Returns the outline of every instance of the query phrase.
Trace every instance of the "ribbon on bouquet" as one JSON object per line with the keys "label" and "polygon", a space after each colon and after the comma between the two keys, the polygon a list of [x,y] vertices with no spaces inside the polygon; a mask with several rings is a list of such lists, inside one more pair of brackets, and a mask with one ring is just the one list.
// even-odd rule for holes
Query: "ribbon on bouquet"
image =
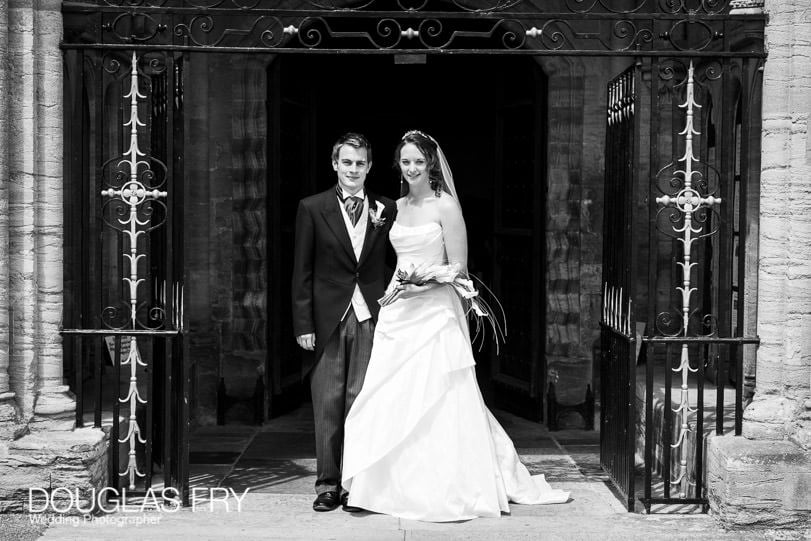
{"label": "ribbon on bouquet", "polygon": [[[480,351],[484,341],[483,337],[487,327],[491,330],[498,354],[501,343],[505,343],[507,334],[506,315],[502,305],[493,292],[476,276],[462,273],[458,264],[453,264],[427,264],[415,265],[411,264],[407,270],[398,269],[396,273],[396,286],[378,301],[381,306],[385,306],[395,301],[405,285],[410,284],[420,286],[432,283],[451,286],[461,300],[466,313],[474,325],[473,344],[482,336],[479,346]],[[474,279],[493,301],[489,303],[475,287]]]}

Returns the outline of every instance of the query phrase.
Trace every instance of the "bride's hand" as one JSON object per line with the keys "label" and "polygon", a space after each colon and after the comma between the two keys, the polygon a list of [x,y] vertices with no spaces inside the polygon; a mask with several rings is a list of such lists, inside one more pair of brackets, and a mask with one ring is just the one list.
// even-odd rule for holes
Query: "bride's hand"
{"label": "bride's hand", "polygon": [[421,285],[410,283],[398,284],[382,298],[377,301],[382,307],[392,303],[400,298],[407,298],[416,295],[434,288],[440,284],[434,283],[428,283]]}
{"label": "bride's hand", "polygon": [[392,303],[399,296],[401,287],[402,287],[399,283],[390,287],[383,296],[378,301],[381,307],[386,306]]}
{"label": "bride's hand", "polygon": [[405,298],[420,294],[434,288],[439,284],[433,283],[429,283],[418,285],[411,283],[407,283],[400,286],[400,291],[399,296]]}

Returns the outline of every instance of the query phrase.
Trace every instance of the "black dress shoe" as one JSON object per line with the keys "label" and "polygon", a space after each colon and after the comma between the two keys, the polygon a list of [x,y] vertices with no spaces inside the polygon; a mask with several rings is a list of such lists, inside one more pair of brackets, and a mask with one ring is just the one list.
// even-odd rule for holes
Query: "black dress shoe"
{"label": "black dress shoe", "polygon": [[344,493],[341,497],[342,510],[349,513],[362,512],[363,510],[362,508],[349,505],[348,500],[349,493]]}
{"label": "black dress shoe", "polygon": [[331,511],[338,507],[341,501],[338,492],[334,491],[327,491],[318,495],[313,504],[314,511],[322,512]]}

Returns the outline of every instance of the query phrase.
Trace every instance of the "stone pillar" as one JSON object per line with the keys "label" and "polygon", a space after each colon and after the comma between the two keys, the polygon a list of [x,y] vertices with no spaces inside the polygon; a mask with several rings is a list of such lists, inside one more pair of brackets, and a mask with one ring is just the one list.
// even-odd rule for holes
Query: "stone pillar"
{"label": "stone pillar", "polygon": [[743,437],[728,436],[712,438],[709,443],[707,486],[711,509],[730,526],[754,525],[765,527],[811,527],[811,359],[811,212],[811,139],[808,132],[811,98],[811,17],[804,0],[770,0],[766,5],[769,17],[766,33],[768,56],[763,77],[762,170],[761,181],[758,292],[758,331],[761,341],[757,356],[757,373],[754,399],[744,412]]}
{"label": "stone pillar", "polygon": [[[9,316],[9,238],[8,229],[9,225],[8,214],[8,155],[5,148],[0,148],[0,423],[13,422],[17,420],[17,411],[14,393],[10,391],[9,366],[10,327]],[[0,141],[8,141],[8,100],[9,84],[7,71],[3,67],[7,65],[8,35],[8,6],[3,2],[0,6]]]}
{"label": "stone pillar", "polygon": [[762,338],[758,353],[756,395],[745,413],[744,435],[752,439],[769,440],[792,439],[805,448],[811,448],[811,294],[811,216],[811,152],[809,148],[808,121],[811,110],[811,44],[806,37],[811,34],[811,17],[806,8],[800,10],[800,1],[771,3],[767,40],[769,54],[764,73],[761,196],[760,200],[761,218],[758,313],[758,334]]}
{"label": "stone pillar", "polygon": [[29,418],[33,412],[36,377],[35,354],[33,345],[34,329],[33,314],[35,306],[34,277],[34,219],[34,163],[33,102],[35,91],[33,86],[34,60],[33,50],[34,46],[33,34],[34,14],[29,2],[13,0],[9,4],[8,63],[9,79],[15,81],[15,85],[9,85],[8,146],[9,174],[9,236],[10,274],[9,289],[12,344],[10,354],[10,375],[12,388],[16,393],[25,418]]}
{"label": "stone pillar", "polygon": [[11,324],[10,381],[25,420],[31,418],[34,413],[46,415],[65,414],[74,411],[75,403],[67,394],[67,387],[62,385],[62,358],[58,330],[62,309],[61,185],[62,181],[61,107],[62,77],[61,55],[58,45],[61,34],[60,0],[11,0],[8,4],[8,76],[15,84],[9,85],[8,126],[9,189],[8,196],[10,275],[9,287],[12,318]]}
{"label": "stone pillar", "polygon": [[63,104],[63,59],[59,45],[62,34],[61,0],[39,0],[35,36],[38,63],[36,76],[37,99],[35,144],[38,150],[36,158],[37,175],[36,186],[35,239],[36,282],[37,308],[35,316],[38,386],[35,413],[39,415],[63,415],[72,419],[76,403],[68,393],[68,386],[63,384],[63,362],[60,329],[63,307],[63,133],[62,126]]}
{"label": "stone pillar", "polygon": [[83,499],[105,485],[107,437],[104,431],[91,427],[71,430],[75,405],[63,381],[59,328],[62,312],[62,56],[58,46],[61,35],[61,0],[0,0],[0,480],[0,512],[26,510],[29,487],[61,487],[78,491]]}

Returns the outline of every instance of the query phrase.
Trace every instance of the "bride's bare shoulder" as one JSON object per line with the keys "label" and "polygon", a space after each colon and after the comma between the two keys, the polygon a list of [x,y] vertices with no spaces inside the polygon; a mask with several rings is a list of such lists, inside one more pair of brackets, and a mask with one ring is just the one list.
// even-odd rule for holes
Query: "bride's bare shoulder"
{"label": "bride's bare shoulder", "polygon": [[441,197],[437,197],[437,205],[440,212],[443,216],[452,216],[461,215],[461,210],[459,204],[450,193],[442,193]]}

